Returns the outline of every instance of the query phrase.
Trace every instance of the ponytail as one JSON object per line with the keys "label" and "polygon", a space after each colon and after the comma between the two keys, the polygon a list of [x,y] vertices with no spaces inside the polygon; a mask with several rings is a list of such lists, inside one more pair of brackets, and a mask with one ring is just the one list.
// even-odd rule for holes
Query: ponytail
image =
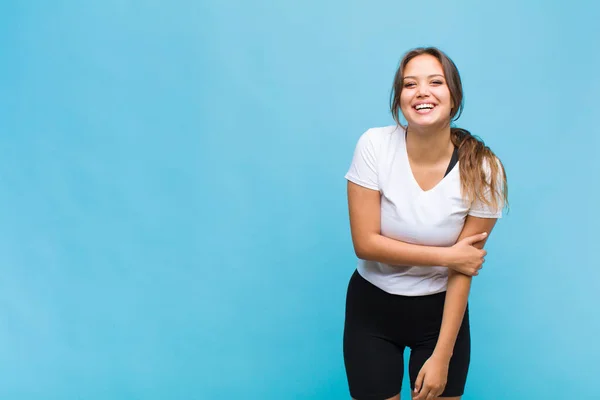
{"label": "ponytail", "polygon": [[451,139],[454,145],[458,148],[462,196],[471,203],[476,200],[481,202],[494,210],[499,210],[508,204],[508,191],[506,175],[505,171],[501,162],[491,150],[482,140],[472,135],[469,131],[459,128],[451,128]]}

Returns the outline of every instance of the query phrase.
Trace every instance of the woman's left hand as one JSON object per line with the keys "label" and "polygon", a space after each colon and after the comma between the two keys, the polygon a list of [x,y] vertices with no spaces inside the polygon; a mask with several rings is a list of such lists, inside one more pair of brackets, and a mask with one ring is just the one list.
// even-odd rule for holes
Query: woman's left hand
{"label": "woman's left hand", "polygon": [[446,386],[449,364],[449,360],[442,357],[437,357],[433,354],[424,364],[417,377],[415,384],[415,389],[413,393],[413,400],[429,400],[434,399],[442,394]]}

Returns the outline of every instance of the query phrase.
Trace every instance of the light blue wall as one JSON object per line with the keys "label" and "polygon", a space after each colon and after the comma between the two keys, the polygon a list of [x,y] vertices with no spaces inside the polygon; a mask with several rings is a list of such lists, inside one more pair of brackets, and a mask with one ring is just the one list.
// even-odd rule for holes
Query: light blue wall
{"label": "light blue wall", "polygon": [[392,78],[403,51],[422,45],[438,45],[456,61],[465,83],[466,109],[458,124],[481,136],[504,161],[509,177],[512,210],[490,237],[486,267],[474,283],[471,299],[473,355],[465,400],[597,398],[600,345],[598,234],[600,144],[596,105],[600,92],[598,3],[530,1],[481,2],[317,1],[88,1],[1,2],[0,6],[0,345],[0,399],[348,399],[341,349],[345,288],[356,263],[349,236],[344,177],[358,136],[369,127],[393,123],[386,107]]}

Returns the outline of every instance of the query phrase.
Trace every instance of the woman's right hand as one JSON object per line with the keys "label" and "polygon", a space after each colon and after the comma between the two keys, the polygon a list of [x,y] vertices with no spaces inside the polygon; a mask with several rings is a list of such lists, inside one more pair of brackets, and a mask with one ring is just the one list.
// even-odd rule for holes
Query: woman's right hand
{"label": "woman's right hand", "polygon": [[483,240],[487,237],[487,232],[464,238],[448,249],[448,258],[447,267],[465,275],[472,276],[476,276],[481,268],[487,253],[485,250],[474,247],[473,244],[474,244]]}

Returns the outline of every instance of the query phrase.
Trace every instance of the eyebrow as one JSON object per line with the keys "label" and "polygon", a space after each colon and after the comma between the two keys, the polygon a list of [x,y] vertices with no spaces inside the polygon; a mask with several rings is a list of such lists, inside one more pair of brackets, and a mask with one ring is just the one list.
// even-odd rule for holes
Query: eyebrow
{"label": "eyebrow", "polygon": [[[432,74],[434,75],[429,75],[428,78],[431,78],[437,76],[444,78],[445,78],[444,75],[440,74]],[[417,77],[415,76],[406,76],[402,79],[417,79]]]}

